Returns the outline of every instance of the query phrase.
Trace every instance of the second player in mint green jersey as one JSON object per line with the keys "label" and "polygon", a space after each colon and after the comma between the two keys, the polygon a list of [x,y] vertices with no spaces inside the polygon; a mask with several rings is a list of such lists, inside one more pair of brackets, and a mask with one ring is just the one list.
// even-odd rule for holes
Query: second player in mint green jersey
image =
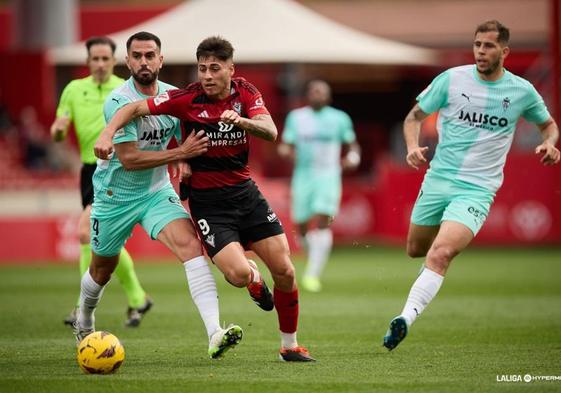
{"label": "second player in mint green jersey", "polygon": [[[341,177],[342,169],[354,169],[360,163],[360,153],[351,119],[348,114],[330,106],[331,92],[329,85],[322,80],[315,80],[308,83],[307,97],[308,105],[291,111],[286,118],[282,139],[283,143],[279,147],[280,154],[294,159],[294,169],[291,186],[293,219],[298,225],[302,243],[306,242],[308,250],[308,260],[307,269],[302,281],[302,287],[308,291],[317,292],[321,289],[320,276],[329,256],[332,245],[332,234],[329,225],[338,212],[341,196]],[[346,151],[342,162],[341,158],[342,148]],[[315,221],[317,228],[310,228]]]}
{"label": "second player in mint green jersey", "polygon": [[441,74],[417,97],[419,107],[425,114],[439,112],[437,127],[440,138],[427,175],[443,177],[449,180],[457,180],[472,184],[494,193],[502,185],[504,164],[513,139],[516,125],[520,117],[537,124],[544,124],[551,118],[542,98],[529,82],[505,70],[499,79],[492,81],[483,79],[479,76],[476,65],[465,65],[447,70]]}
{"label": "second player in mint green jersey", "polygon": [[[82,277],[90,265],[91,259],[90,234],[89,228],[91,205],[93,201],[93,192],[92,177],[96,167],[96,158],[94,154],[94,145],[105,125],[103,113],[103,107],[105,100],[111,91],[118,86],[123,84],[124,80],[114,75],[113,70],[116,61],[114,55],[116,45],[112,40],[106,37],[92,37],[85,43],[88,54],[87,62],[90,72],[90,76],[70,82],[63,91],[57,111],[56,118],[51,127],[52,138],[56,141],[62,141],[66,136],[70,123],[73,123],[80,150],[82,165],[80,176],[80,186],[83,210],[79,222],[80,260],[80,276]],[[116,273],[127,295],[128,303],[126,326],[134,327],[139,325],[142,317],[152,306],[152,302],[147,296],[136,275],[132,259],[124,248],[120,256],[120,260]],[[74,324],[76,317],[76,307],[63,322],[69,325]]]}
{"label": "second player in mint green jersey", "polygon": [[[91,270],[84,275],[81,285],[80,310],[74,332],[78,341],[94,330],[94,311],[117,264],[119,252],[137,224],[141,225],[150,237],[163,243],[183,264],[192,298],[203,320],[209,340],[208,353],[211,358],[218,358],[242,339],[242,329],[236,325],[220,328],[218,300],[216,285],[209,267],[202,253],[202,248],[189,217],[172,186],[168,172],[168,164],[174,165],[184,176],[188,168],[184,160],[198,156],[206,152],[208,148],[208,139],[203,131],[189,133],[184,142],[174,149],[167,149],[168,143],[174,136],[180,140],[180,125],[178,119],[168,116],[143,116],[127,124],[116,132],[112,139],[115,154],[107,160],[99,160],[97,169],[94,175],[94,187],[95,193],[91,216],[91,240],[93,255]],[[105,105],[105,115],[108,123],[118,109],[158,94],[164,96],[173,86],[158,81],[158,75],[163,63],[160,38],[148,32],[138,32],[127,40],[127,64],[132,76],[125,84],[115,90],[108,98]]]}
{"label": "second player in mint green jersey", "polygon": [[411,289],[401,314],[392,320],[382,344],[391,351],[406,337],[412,324],[436,295],[453,258],[468,246],[485,221],[494,197],[503,180],[503,169],[517,123],[521,117],[536,124],[544,141],[534,149],[545,166],[559,163],[560,153],[555,146],[559,137],[558,127],[548,112],[542,99],[530,83],[504,69],[503,64],[510,51],[508,44],[510,31],[499,22],[495,20],[483,23],[476,28],[473,46],[475,64],[452,68],[439,75],[417,98],[418,102],[406,117],[404,124],[404,133],[408,152],[406,160],[411,167],[417,168],[426,162],[425,155],[428,148],[419,146],[419,135],[421,123],[429,114],[438,111],[439,143],[424,180],[412,213],[407,242],[407,251],[410,257],[426,257],[424,267]]}

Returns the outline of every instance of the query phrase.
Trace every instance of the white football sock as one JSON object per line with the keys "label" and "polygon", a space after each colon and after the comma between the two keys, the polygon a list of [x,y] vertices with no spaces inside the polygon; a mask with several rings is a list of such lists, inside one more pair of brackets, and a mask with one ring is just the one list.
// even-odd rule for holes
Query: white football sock
{"label": "white football sock", "polygon": [[281,344],[282,348],[291,349],[295,348],[299,345],[297,343],[296,332],[292,333],[288,333],[280,332],[281,334]]}
{"label": "white football sock", "polygon": [[219,320],[219,308],[218,297],[215,280],[207,263],[203,256],[200,256],[185,262],[184,266],[191,296],[205,325],[209,339],[220,327]]}
{"label": "white football sock", "polygon": [[305,274],[305,276],[319,278],[328,259],[331,251],[333,240],[332,229],[326,228],[324,229],[319,229],[313,230],[307,233],[306,237],[308,245],[308,262]]}
{"label": "white football sock", "polygon": [[81,286],[79,302],[78,324],[81,328],[88,329],[93,329],[95,320],[94,313],[98,303],[102,296],[104,287],[96,283],[91,276],[88,269],[84,274],[81,281]]}
{"label": "white football sock", "polygon": [[418,315],[420,315],[436,295],[442,284],[444,277],[425,267],[411,288],[408,298],[401,314],[405,319],[409,327],[414,322]]}

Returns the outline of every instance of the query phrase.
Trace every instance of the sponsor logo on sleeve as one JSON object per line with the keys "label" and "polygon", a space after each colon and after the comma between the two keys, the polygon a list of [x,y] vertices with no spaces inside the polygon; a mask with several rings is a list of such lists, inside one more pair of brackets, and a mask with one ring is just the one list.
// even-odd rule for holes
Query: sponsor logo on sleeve
{"label": "sponsor logo on sleeve", "polygon": [[262,97],[258,97],[254,102],[252,107],[249,109],[254,109],[263,108],[264,106],[264,101]]}

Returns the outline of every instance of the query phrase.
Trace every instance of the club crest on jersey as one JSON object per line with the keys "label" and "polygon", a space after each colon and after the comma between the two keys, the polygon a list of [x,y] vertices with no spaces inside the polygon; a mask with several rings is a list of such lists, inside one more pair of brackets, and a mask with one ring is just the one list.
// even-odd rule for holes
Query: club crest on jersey
{"label": "club crest on jersey", "polygon": [[510,105],[510,99],[507,97],[506,96],[503,100],[503,104],[502,102],[503,108],[505,110],[507,110]]}
{"label": "club crest on jersey", "polygon": [[241,102],[237,101],[232,105],[233,110],[237,112],[237,113],[241,115],[241,112],[242,106]]}
{"label": "club crest on jersey", "polygon": [[170,98],[168,92],[165,92],[155,97],[153,103],[157,106],[169,100]]}
{"label": "club crest on jersey", "polygon": [[205,242],[208,244],[212,247],[214,248],[215,246],[215,235],[213,234],[211,234],[207,236],[206,235]]}

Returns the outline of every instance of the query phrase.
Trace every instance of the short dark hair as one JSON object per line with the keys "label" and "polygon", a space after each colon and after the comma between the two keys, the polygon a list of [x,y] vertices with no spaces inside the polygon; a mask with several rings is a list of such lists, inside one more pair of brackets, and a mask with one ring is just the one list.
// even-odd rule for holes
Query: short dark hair
{"label": "short dark hair", "polygon": [[475,35],[480,32],[491,32],[493,31],[498,32],[498,42],[503,45],[508,45],[510,36],[510,32],[507,27],[496,20],[491,20],[483,23],[477,26],[475,33]]}
{"label": "short dark hair", "polygon": [[127,52],[129,51],[133,40],[146,41],[154,41],[159,49],[161,50],[161,40],[155,35],[151,33],[145,31],[141,31],[136,33],[129,37],[126,43],[126,46]]}
{"label": "short dark hair", "polygon": [[213,56],[217,58],[222,61],[225,61],[233,58],[234,49],[231,43],[227,40],[219,36],[212,36],[205,39],[201,42],[197,48],[196,54],[197,60],[208,57]]}
{"label": "short dark hair", "polygon": [[93,36],[88,39],[85,44],[86,47],[89,55],[91,47],[94,45],[109,45],[111,49],[113,55],[115,54],[116,46],[115,42],[111,39],[109,37],[103,36]]}

